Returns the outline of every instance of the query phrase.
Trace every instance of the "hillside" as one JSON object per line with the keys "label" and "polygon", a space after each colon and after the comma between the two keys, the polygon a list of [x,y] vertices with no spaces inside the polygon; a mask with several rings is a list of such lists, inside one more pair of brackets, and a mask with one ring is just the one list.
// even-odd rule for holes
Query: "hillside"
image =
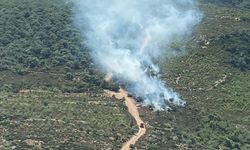
{"label": "hillside", "polygon": [[21,89],[28,88],[47,88],[45,89],[56,88],[66,92],[81,92],[90,90],[97,90],[101,87],[111,87],[116,88],[102,80],[103,76],[95,70],[98,69],[93,67],[92,61],[89,52],[85,47],[78,29],[72,24],[72,12],[70,6],[60,1],[56,0],[48,1],[50,0],[38,1],[24,0],[20,1],[12,0],[3,0],[0,4],[1,8],[0,33],[1,33],[0,44],[0,54],[1,58],[0,67],[0,84],[4,85],[0,87],[0,90],[8,90],[16,92]]}
{"label": "hillside", "polygon": [[[72,22],[72,7],[71,3],[58,0],[43,0],[39,1],[27,0],[0,0],[0,117],[0,149],[115,149],[119,149],[136,131],[136,123],[128,113],[123,101],[107,97],[103,93],[104,89],[118,90],[118,85],[104,80],[104,76],[94,64],[89,51],[86,47],[79,30]],[[204,15],[201,24],[195,28],[194,34],[188,40],[185,54],[166,60],[160,64],[162,78],[173,88],[181,94],[183,99],[187,101],[188,106],[184,108],[176,108],[171,112],[155,112],[146,106],[139,109],[141,116],[146,123],[147,129],[146,135],[134,146],[138,149],[198,149],[240,149],[245,150],[250,149],[250,72],[250,0],[200,0],[199,6]]]}
{"label": "hillside", "polygon": [[232,3],[221,3],[221,1],[211,3],[203,2],[199,5],[204,14],[203,22],[196,30],[193,38],[188,42],[187,53],[180,57],[168,60],[165,64],[162,65],[164,75],[162,76],[169,84],[180,92],[184,99],[188,101],[188,107],[185,109],[178,109],[174,112],[168,114],[161,112],[153,113],[148,110],[142,110],[143,117],[151,126],[151,130],[145,138],[138,145],[139,149],[164,149],[165,146],[169,149],[241,149],[245,150],[249,149],[249,140],[250,136],[249,131],[250,127],[249,112],[250,108],[249,93],[250,84],[249,63],[250,65],[249,44],[250,38],[249,34],[250,24],[249,20],[250,16],[249,9],[242,4],[234,5],[229,5]]}

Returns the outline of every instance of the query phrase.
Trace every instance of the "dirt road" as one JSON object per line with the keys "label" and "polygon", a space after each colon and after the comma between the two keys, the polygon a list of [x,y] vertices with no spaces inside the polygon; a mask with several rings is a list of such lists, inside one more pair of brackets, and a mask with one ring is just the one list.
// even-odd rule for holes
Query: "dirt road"
{"label": "dirt road", "polygon": [[[134,145],[146,132],[145,124],[142,119],[141,119],[139,115],[138,108],[136,107],[136,103],[134,99],[130,97],[128,97],[128,93],[124,89],[120,89],[119,92],[108,91],[104,91],[109,95],[107,96],[113,96],[113,95],[118,99],[126,98],[125,99],[125,105],[127,106],[128,110],[129,113],[133,116],[136,121],[137,125],[139,129],[139,131],[134,135],[130,138],[130,140],[123,144],[121,150],[130,150],[130,145]],[[140,126],[143,124],[143,127]]]}

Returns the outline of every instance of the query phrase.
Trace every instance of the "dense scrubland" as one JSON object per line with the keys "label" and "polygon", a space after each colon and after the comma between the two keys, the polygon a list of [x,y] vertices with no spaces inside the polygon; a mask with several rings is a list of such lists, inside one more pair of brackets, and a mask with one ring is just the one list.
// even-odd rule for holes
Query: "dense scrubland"
{"label": "dense scrubland", "polygon": [[[114,83],[109,83],[103,80],[104,76],[95,65],[81,35],[79,29],[72,23],[72,6],[70,2],[64,2],[60,0],[43,0],[39,1],[27,0],[0,0],[0,7],[0,149],[117,149],[137,130],[134,121],[127,112],[124,103],[113,98],[104,97],[102,92],[104,88],[116,90],[120,87]],[[178,91],[188,103],[187,108],[177,108],[172,112],[154,112],[147,108],[140,108],[141,116],[147,123],[147,133],[135,147],[139,149],[238,149],[250,149],[250,91],[250,43],[250,1],[246,0],[200,0],[199,7],[205,15],[200,25],[196,27],[193,36],[187,40],[186,53],[176,57],[160,63],[162,78],[168,85]]]}
{"label": "dense scrubland", "polygon": [[0,4],[1,8],[0,15],[1,15],[0,26],[1,26],[0,31],[1,35],[0,40],[0,54],[1,58],[0,67],[0,83],[4,86],[0,86],[0,90],[9,90],[15,92],[24,88],[56,88],[66,92],[81,92],[91,90],[97,91],[101,88],[119,88],[114,85],[106,82],[102,80],[103,76],[93,64],[90,55],[89,50],[85,47],[79,31],[73,24],[71,5],[66,5],[63,1],[53,0],[51,1],[47,0],[39,1],[23,0],[19,1],[13,0],[3,0]]}
{"label": "dense scrubland", "polygon": [[246,150],[250,148],[249,120],[250,108],[250,87],[249,60],[250,24],[249,1],[224,1],[201,1],[200,8],[204,14],[203,22],[196,29],[192,38],[190,39],[186,48],[187,53],[177,58],[170,59],[161,65],[163,72],[162,78],[165,79],[170,86],[177,90],[188,103],[187,107],[183,109],[178,108],[173,112],[169,113],[159,112],[153,113],[146,110],[141,110],[143,119],[148,121],[149,125],[148,133],[141,142],[137,145],[139,149],[209,149],[242,149]]}

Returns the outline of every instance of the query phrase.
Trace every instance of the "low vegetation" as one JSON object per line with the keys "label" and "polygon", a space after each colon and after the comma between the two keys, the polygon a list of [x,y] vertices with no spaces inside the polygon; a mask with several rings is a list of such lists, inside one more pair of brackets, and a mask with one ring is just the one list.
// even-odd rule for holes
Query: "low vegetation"
{"label": "low vegetation", "polygon": [[133,118],[128,115],[126,108],[122,101],[119,101],[113,98],[109,98],[103,95],[91,94],[66,94],[59,92],[51,92],[39,90],[40,91],[22,91],[23,93],[14,94],[12,93],[0,93],[0,106],[1,110],[0,115],[0,129],[1,133],[0,142],[0,149],[6,148],[7,149],[85,149],[117,149],[121,147],[121,143],[125,142],[136,130]]}
{"label": "low vegetation", "polygon": [[204,15],[202,23],[196,30],[193,38],[188,42],[187,53],[180,57],[168,60],[165,64],[162,64],[163,72],[162,78],[166,80],[169,86],[174,88],[181,94],[183,99],[187,101],[188,105],[186,108],[178,108],[173,112],[168,113],[160,112],[151,112],[147,109],[142,109],[141,112],[143,119],[148,121],[148,134],[136,145],[138,149],[198,149],[196,150],[205,149],[238,149],[245,150],[250,149],[250,125],[249,127],[250,120],[249,116],[250,110],[249,92],[250,88],[249,83],[250,79],[249,68],[249,38],[250,25],[248,21],[250,14],[244,7],[228,5],[201,3],[200,6],[203,11]]}
{"label": "low vegetation", "polygon": [[76,92],[97,91],[102,88],[118,89],[117,85],[103,81],[103,76],[94,65],[90,56],[89,50],[85,47],[80,34],[80,31],[73,25],[71,5],[66,5],[64,1],[56,0],[45,0],[41,1],[25,0],[18,1],[14,0],[2,0],[0,3],[1,8],[0,13],[1,18],[0,21],[0,55],[1,59],[0,64],[0,91],[7,90],[15,92],[22,89],[46,88],[47,89],[56,88],[65,92]]}
{"label": "low vegetation", "polygon": [[[0,0],[0,7],[0,132],[0,149],[119,149],[123,143],[136,131],[136,126],[133,120],[129,115],[123,102],[103,96],[103,88],[115,90],[119,88],[117,84],[103,80],[104,76],[94,64],[89,52],[81,38],[79,29],[72,24],[72,7],[70,3],[65,3],[60,0],[44,0],[40,1],[28,0]],[[161,64],[162,74],[162,79],[166,81],[168,85],[178,91],[187,102],[188,106],[184,108],[178,108],[169,113],[163,112],[153,112],[148,108],[140,108],[141,116],[146,123],[147,133],[134,147],[140,149],[212,149],[238,149],[245,150],[250,149],[250,116],[250,102],[249,67],[250,56],[249,52],[250,32],[250,0],[208,0],[210,1],[201,0],[199,6],[204,15],[201,25],[196,27],[193,37],[187,41],[186,54],[168,60]],[[173,47],[178,49],[179,41]]]}

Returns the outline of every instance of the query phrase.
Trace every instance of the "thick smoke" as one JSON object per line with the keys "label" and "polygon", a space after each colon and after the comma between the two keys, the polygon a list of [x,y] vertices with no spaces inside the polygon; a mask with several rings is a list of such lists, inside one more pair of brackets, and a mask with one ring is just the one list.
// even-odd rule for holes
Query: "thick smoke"
{"label": "thick smoke", "polygon": [[101,67],[105,73],[110,74],[118,81],[126,85],[127,90],[136,96],[143,98],[143,105],[152,105],[155,109],[160,110],[168,108],[170,103],[182,106],[186,103],[182,100],[181,100],[178,94],[172,90],[166,87],[165,83],[160,80],[158,74],[160,69],[152,62],[160,57],[171,43],[175,40],[191,33],[192,28],[200,21],[200,15],[195,6],[195,3],[191,0],[73,0],[76,7],[75,16],[75,21],[82,30],[83,36],[85,38],[87,45],[92,51],[93,56],[96,61]]}

